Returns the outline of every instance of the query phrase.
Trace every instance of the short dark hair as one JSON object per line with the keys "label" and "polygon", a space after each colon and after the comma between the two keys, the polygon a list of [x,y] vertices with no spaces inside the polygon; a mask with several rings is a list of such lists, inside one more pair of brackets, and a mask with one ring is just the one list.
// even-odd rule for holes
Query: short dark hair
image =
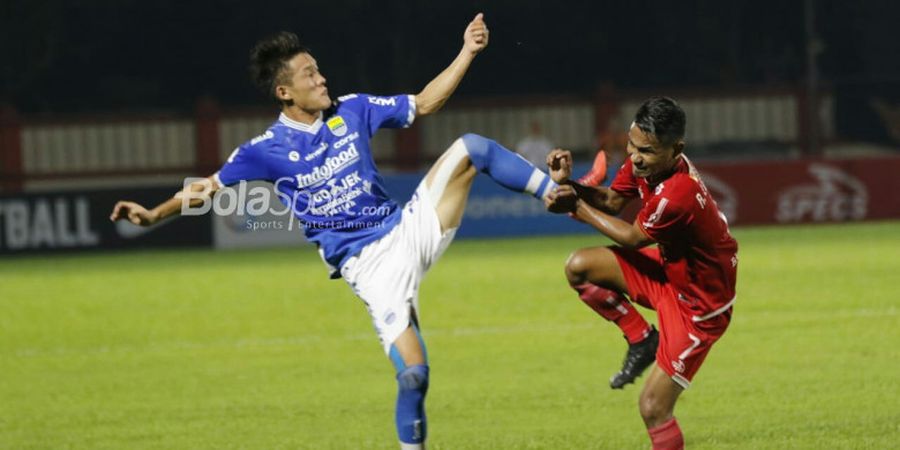
{"label": "short dark hair", "polygon": [[267,95],[274,96],[274,88],[277,84],[290,82],[286,79],[288,63],[293,57],[300,53],[309,53],[309,49],[302,45],[297,35],[286,31],[282,31],[259,41],[250,52],[250,69],[251,79],[258,88]]}
{"label": "short dark hair", "polygon": [[686,122],[686,117],[682,108],[672,98],[661,96],[648,98],[639,108],[634,119],[635,124],[645,133],[654,135],[660,144],[667,147],[675,143],[684,137]]}

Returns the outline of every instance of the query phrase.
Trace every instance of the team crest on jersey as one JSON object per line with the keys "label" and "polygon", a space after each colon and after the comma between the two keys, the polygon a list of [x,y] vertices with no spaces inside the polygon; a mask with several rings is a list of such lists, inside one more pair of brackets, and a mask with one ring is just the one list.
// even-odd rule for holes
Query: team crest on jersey
{"label": "team crest on jersey", "polygon": [[299,152],[295,151],[291,151],[288,155],[289,160],[293,162],[295,162],[299,161],[300,157],[300,156]]}
{"label": "team crest on jersey", "polygon": [[347,132],[347,126],[344,120],[341,116],[335,116],[329,119],[328,119],[326,123],[329,129],[334,135],[339,137],[344,136]]}

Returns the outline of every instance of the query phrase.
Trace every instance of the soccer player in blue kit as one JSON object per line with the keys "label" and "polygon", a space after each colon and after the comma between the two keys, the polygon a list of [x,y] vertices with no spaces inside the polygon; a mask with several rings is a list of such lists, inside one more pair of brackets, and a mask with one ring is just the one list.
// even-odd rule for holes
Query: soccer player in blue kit
{"label": "soccer player in blue kit", "polygon": [[488,45],[489,31],[480,13],[466,27],[462,49],[452,63],[417,94],[382,97],[365,94],[349,94],[333,102],[326,87],[326,81],[310,51],[303,47],[295,34],[283,32],[259,42],[251,53],[251,72],[255,82],[281,104],[281,114],[265,133],[238,147],[219,171],[201,182],[194,182],[173,198],[149,210],[134,202],[120,201],[115,206],[110,218],[147,226],[182,212],[182,200],[193,206],[207,203],[216,190],[245,181],[264,180],[273,183],[280,198],[291,206],[309,241],[315,243],[333,278],[342,277],[365,304],[384,349],[395,367],[399,387],[396,408],[396,423],[401,449],[423,449],[426,437],[425,397],[429,384],[429,365],[417,318],[419,281],[450,243],[462,218],[470,186],[479,171],[507,188],[543,199],[556,185],[546,174],[492,140],[469,133],[456,140],[430,169],[407,204],[402,208],[387,196],[368,144],[377,129],[409,127],[416,117],[436,113],[455,90],[476,55]]}

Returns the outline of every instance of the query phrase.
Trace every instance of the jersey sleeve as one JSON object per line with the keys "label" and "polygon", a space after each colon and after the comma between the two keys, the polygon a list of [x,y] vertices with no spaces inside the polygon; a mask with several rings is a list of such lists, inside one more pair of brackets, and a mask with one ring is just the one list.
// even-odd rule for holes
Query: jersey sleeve
{"label": "jersey sleeve", "polygon": [[625,162],[617,173],[610,186],[611,189],[626,197],[637,197],[639,194],[637,181],[633,174],[633,168],[630,158],[626,158]]}
{"label": "jersey sleeve", "polygon": [[692,203],[693,197],[683,192],[673,192],[671,196],[659,195],[655,196],[642,207],[636,219],[646,235],[658,242],[670,242],[684,236],[680,234],[692,219],[694,203]]}
{"label": "jersey sleeve", "polygon": [[371,136],[380,128],[406,128],[412,125],[416,116],[415,95],[399,95],[383,97],[366,94],[352,94],[339,98],[342,104],[360,116],[367,127]]}
{"label": "jersey sleeve", "polygon": [[265,142],[269,139],[258,140],[268,135],[264,135],[245,143],[234,150],[229,157],[226,162],[214,176],[215,178],[222,187],[232,185],[244,181],[265,180],[269,180],[268,170],[265,159],[265,155],[268,147]]}

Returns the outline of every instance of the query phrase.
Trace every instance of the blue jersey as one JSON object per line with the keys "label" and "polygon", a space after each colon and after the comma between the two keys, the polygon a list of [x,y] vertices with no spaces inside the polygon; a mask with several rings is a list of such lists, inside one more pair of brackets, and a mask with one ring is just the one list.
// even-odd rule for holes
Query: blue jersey
{"label": "blue jersey", "polygon": [[216,175],[219,185],[228,186],[244,181],[263,180],[273,183],[281,201],[291,207],[302,225],[307,239],[316,244],[323,259],[330,266],[333,278],[346,260],[360,252],[364,246],[385,236],[400,221],[401,209],[388,196],[370,150],[370,139],[379,128],[404,128],[411,125],[415,117],[415,98],[410,95],[379,97],[363,94],[352,94],[340,98],[332,114],[320,117],[311,126],[294,121],[283,114],[265,133],[238,147]]}

